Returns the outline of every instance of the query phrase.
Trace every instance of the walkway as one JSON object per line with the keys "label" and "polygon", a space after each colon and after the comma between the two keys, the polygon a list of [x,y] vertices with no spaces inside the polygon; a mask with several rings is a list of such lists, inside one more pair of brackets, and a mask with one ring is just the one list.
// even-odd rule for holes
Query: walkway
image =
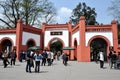
{"label": "walkway", "polygon": [[[99,64],[97,64],[93,62],[81,62],[73,61],[69,61],[68,66],[64,66],[62,63],[62,61],[55,61],[53,65],[51,66],[44,66],[46,67],[42,66],[41,68],[41,72],[39,73],[33,73],[35,72],[30,73],[26,73],[25,70],[25,64],[27,63],[23,62],[23,63],[18,62],[17,61],[16,66],[10,66],[10,64],[7,68],[3,68],[2,63],[0,60],[0,80],[120,80],[120,70],[110,69],[107,62],[106,64],[105,62],[105,67],[106,67],[105,69],[101,69],[99,68]],[[33,69],[32,69],[33,71],[35,70]]]}

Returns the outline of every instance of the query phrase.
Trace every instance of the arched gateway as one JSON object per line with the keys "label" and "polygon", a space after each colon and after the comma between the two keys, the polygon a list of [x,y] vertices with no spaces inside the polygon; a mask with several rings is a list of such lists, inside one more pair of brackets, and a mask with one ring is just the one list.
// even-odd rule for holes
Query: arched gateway
{"label": "arched gateway", "polygon": [[110,46],[110,43],[108,39],[103,36],[96,36],[92,37],[89,41],[88,45],[90,46],[90,59],[91,61],[95,61],[99,58],[98,57],[99,50],[102,50],[104,54],[105,61],[107,61],[107,56],[110,54],[108,54]]}
{"label": "arched gateway", "polygon": [[42,30],[43,28],[44,39],[43,44],[44,42],[44,48],[46,48],[50,49],[50,43],[55,40],[58,40],[62,42],[63,47],[70,46],[69,44],[71,40],[70,39],[70,27],[72,27],[68,24],[51,24],[51,25],[43,23]]}
{"label": "arched gateway", "polygon": [[[0,30],[0,46],[1,48],[2,47],[4,43],[3,39],[6,37],[7,37],[10,39],[6,41],[11,44],[10,45],[11,49],[16,48],[17,55],[17,59],[19,58],[19,54],[20,50],[26,51],[28,47],[33,46],[37,46],[42,48],[43,49],[47,48],[50,49],[50,44],[54,42],[55,41],[60,41],[63,48],[64,47],[71,47],[75,49],[73,50],[63,50],[67,53],[68,53],[71,60],[76,60],[82,62],[87,62],[92,61],[95,59],[95,55],[93,54],[97,53],[98,50],[101,49],[104,51],[105,58],[107,61],[107,57],[109,52],[110,47],[112,47],[116,52],[120,51],[118,47],[118,42],[117,29],[117,25],[116,21],[112,21],[111,24],[103,25],[85,25],[85,18],[82,16],[80,19],[80,20],[77,25],[72,28],[71,22],[69,22],[65,24],[49,24],[43,23],[42,25],[42,29],[40,29],[29,26],[24,25],[21,20],[18,20],[17,27],[16,29],[5,29]],[[0,48],[0,52],[1,51],[3,50]]]}

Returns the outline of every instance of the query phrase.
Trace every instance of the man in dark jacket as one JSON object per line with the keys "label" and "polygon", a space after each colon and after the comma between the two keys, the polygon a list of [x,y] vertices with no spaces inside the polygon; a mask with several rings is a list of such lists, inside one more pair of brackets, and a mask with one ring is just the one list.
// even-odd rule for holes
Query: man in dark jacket
{"label": "man in dark jacket", "polygon": [[114,64],[114,68],[116,67],[116,63],[117,59],[116,51],[115,50],[111,56],[111,67],[109,68],[112,68]]}
{"label": "man in dark jacket", "polygon": [[47,53],[48,52],[44,51],[43,52],[41,55],[43,56],[42,61],[42,65],[41,63],[42,67],[44,65],[45,66],[46,65]]}
{"label": "man in dark jacket", "polygon": [[66,67],[67,66],[68,56],[66,53],[63,53],[62,57],[63,59],[63,63]]}
{"label": "man in dark jacket", "polygon": [[15,65],[17,55],[16,57],[16,50],[12,50],[14,51],[10,53],[11,62],[11,66],[14,65]]}
{"label": "man in dark jacket", "polygon": [[31,74],[31,66],[30,62],[31,56],[30,55],[30,51],[27,51],[26,56],[26,63],[27,61],[26,66],[26,72],[30,72]]}

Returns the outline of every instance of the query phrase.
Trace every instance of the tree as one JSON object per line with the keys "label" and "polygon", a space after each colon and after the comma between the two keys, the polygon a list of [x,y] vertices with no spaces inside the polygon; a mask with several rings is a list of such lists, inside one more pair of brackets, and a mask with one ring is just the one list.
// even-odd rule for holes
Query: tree
{"label": "tree", "polygon": [[50,44],[50,47],[51,51],[55,53],[62,50],[62,46],[63,46],[61,41],[57,40],[57,41]]}
{"label": "tree", "polygon": [[[41,18],[41,17],[46,20],[46,23],[52,22],[53,20],[53,18],[55,15],[56,14],[55,9],[52,5],[52,3],[47,0],[2,0],[0,3],[0,9],[2,13],[1,14],[2,16],[0,16],[0,21],[4,23],[7,26],[11,28],[16,28],[17,20],[19,19],[23,20],[24,24],[29,25],[35,25],[39,24],[40,27],[40,20],[42,23]],[[3,15],[5,17],[2,17]],[[46,17],[43,16],[48,16]]]}
{"label": "tree", "polygon": [[[108,6],[108,10],[109,10],[111,15],[118,21],[118,38],[120,39],[120,14],[119,16],[120,12],[120,0],[115,0],[111,1],[111,3],[112,4],[109,8]],[[120,45],[120,40],[119,42]]]}
{"label": "tree", "polygon": [[[55,21],[56,9],[54,8],[52,3],[50,2],[45,4],[47,6],[42,6],[44,10],[43,16],[40,17],[45,21],[45,23],[49,23],[47,24],[52,23]],[[51,19],[52,19],[52,20],[51,21]]]}
{"label": "tree", "polygon": [[119,16],[120,12],[120,0],[115,0],[111,1],[111,3],[112,4],[109,8],[108,6],[108,10],[109,10],[111,15],[117,20],[118,20],[119,23],[120,21],[120,14]]}
{"label": "tree", "polygon": [[85,17],[85,21],[86,25],[93,25],[97,23],[96,20],[97,13],[95,12],[95,8],[92,8],[88,6],[84,3],[80,3],[75,7],[77,8],[74,8],[72,12],[72,16],[70,18],[74,25],[76,25],[78,23],[80,16],[84,16]]}

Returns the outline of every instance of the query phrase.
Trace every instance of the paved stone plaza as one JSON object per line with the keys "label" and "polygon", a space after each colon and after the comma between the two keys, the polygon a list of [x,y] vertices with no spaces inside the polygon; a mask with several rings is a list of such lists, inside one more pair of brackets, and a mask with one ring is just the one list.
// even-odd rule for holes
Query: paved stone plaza
{"label": "paved stone plaza", "polygon": [[16,66],[10,66],[9,64],[7,68],[3,68],[2,61],[0,61],[0,80],[120,80],[120,70],[110,69],[108,63],[105,63],[105,69],[101,69],[99,68],[99,64],[97,64],[93,62],[84,62],[70,61],[68,62],[68,66],[64,66],[62,63],[62,61],[54,61],[53,65],[51,66],[42,66],[41,69],[40,73],[35,73],[33,67],[32,70],[34,72],[30,73],[26,73],[25,70],[25,68],[26,62],[21,63],[17,61],[16,64]]}

